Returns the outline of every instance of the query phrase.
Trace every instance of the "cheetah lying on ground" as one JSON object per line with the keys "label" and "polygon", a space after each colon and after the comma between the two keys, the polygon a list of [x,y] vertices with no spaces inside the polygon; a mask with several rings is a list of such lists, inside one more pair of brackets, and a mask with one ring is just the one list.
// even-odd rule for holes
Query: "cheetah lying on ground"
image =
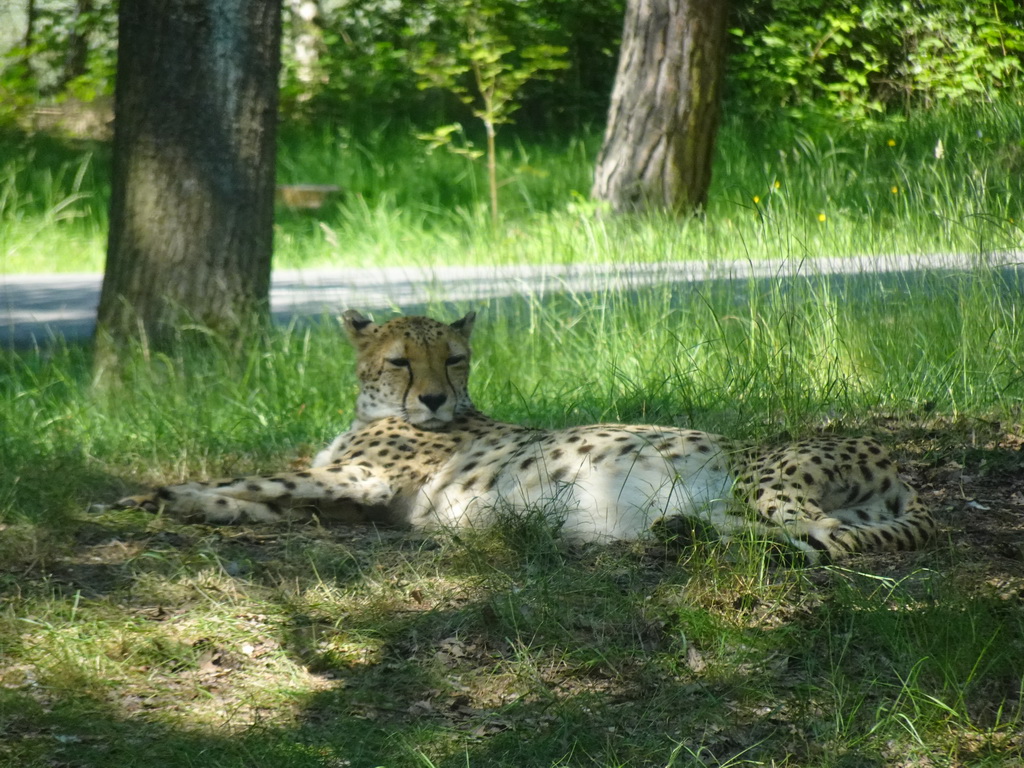
{"label": "cheetah lying on ground", "polygon": [[653,528],[663,532],[713,529],[724,536],[750,530],[808,553],[834,555],[857,551],[908,549],[921,545],[933,531],[933,520],[898,474],[882,447],[873,439],[824,437],[767,449],[744,446],[704,432],[666,427],[603,424],[548,431],[498,422],[475,410],[467,390],[473,313],[450,325],[423,317],[402,317],[379,325],[352,310],[344,313],[344,326],[357,352],[358,395],[355,422],[303,471],[170,486],[120,503],[211,522],[270,522],[311,517],[349,522],[366,521],[426,528],[466,527],[492,523],[498,515],[541,509],[561,523],[561,534],[580,541],[642,538]]}

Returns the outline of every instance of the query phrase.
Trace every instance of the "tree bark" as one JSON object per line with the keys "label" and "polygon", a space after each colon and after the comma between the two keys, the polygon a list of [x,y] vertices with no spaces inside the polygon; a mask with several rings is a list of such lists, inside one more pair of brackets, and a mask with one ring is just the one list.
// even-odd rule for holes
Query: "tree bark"
{"label": "tree bark", "polygon": [[88,59],[89,29],[91,25],[83,20],[92,12],[92,0],[76,0],[75,7],[70,24],[70,29],[65,53],[63,69],[57,91],[63,91],[71,81],[85,74]]}
{"label": "tree bark", "polygon": [[604,143],[598,159],[592,193],[596,199],[607,201],[616,212],[664,210],[679,214],[694,212],[705,205],[710,181],[713,149],[718,126],[728,14],[727,0],[628,0],[622,43]]}
{"label": "tree bark", "polygon": [[159,348],[167,346],[181,320],[197,322],[219,333],[234,334],[251,325],[252,316],[266,312],[271,267],[278,82],[281,27],[280,0],[121,0],[119,11],[119,57],[116,80],[113,176],[107,261],[97,321],[97,364],[101,369],[133,339]]}
{"label": "tree bark", "polygon": [[31,52],[35,41],[35,26],[37,18],[37,9],[35,0],[27,0],[26,5],[26,20],[25,31],[22,42],[24,52],[21,58],[23,66],[22,78],[27,82],[31,81],[33,77],[34,71]]}

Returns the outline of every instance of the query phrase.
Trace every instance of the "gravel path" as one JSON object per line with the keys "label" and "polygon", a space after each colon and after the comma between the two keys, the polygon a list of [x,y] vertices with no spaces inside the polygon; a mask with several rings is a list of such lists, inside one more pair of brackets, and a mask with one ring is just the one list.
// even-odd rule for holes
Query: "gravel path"
{"label": "gravel path", "polygon": [[[611,289],[628,289],[660,284],[679,284],[819,275],[854,276],[887,276],[931,270],[963,270],[982,265],[1004,269],[1012,281],[1021,286],[1024,252],[1014,251],[976,255],[946,253],[910,256],[827,258],[808,260],[768,260],[753,262],[665,262],[632,264],[409,268],[277,270],[273,275],[271,298],[273,315],[281,322],[297,316],[317,317],[355,307],[363,310],[419,307],[434,301],[465,301],[560,292],[590,292]],[[100,274],[62,274],[54,275],[0,275],[0,345],[21,347],[44,343],[58,336],[74,342],[89,338],[93,330],[101,283]]]}

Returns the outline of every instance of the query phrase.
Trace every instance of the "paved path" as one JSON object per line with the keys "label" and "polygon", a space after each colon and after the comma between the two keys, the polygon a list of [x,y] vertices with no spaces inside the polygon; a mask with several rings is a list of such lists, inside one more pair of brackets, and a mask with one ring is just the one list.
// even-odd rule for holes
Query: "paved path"
{"label": "paved path", "polygon": [[[540,295],[557,292],[593,292],[613,288],[626,290],[653,285],[817,275],[889,275],[934,270],[963,270],[982,264],[1007,270],[1018,285],[1024,280],[1020,267],[1024,262],[1024,252],[996,252],[983,256],[955,254],[780,260],[749,262],[671,262],[611,265],[561,265],[537,266],[275,270],[271,290],[272,312],[277,320],[338,313],[347,308],[371,309],[420,307],[433,301],[470,301],[522,295]],[[102,277],[97,274],[63,274],[59,275],[0,275],[0,345],[21,347],[44,343],[58,336],[74,342],[86,339],[92,334]]]}

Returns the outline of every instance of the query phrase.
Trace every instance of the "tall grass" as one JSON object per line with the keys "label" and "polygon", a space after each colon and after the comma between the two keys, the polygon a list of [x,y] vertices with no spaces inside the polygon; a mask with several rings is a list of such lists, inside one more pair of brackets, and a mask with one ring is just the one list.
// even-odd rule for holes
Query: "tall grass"
{"label": "tall grass", "polygon": [[[706,259],[747,259],[957,251],[973,253],[1021,246],[1024,108],[1009,100],[986,111],[931,113],[900,120],[855,125],[747,124],[738,116],[727,120],[720,133],[707,215],[702,222],[658,218],[627,222],[599,218],[588,196],[600,133],[545,139],[504,134],[500,161],[503,226],[495,232],[488,223],[483,167],[443,150],[429,152],[410,126],[388,125],[362,136],[335,125],[281,132],[278,175],[280,183],[326,183],[341,186],[342,195],[317,212],[277,210],[275,263],[277,267],[604,262]],[[5,271],[100,271],[104,246],[109,152],[103,147],[84,147],[8,136],[0,142],[0,238],[0,267]]]}
{"label": "tall grass", "polygon": [[106,210],[108,191],[105,148],[88,145],[72,149],[46,139],[31,142],[17,141],[0,136],[0,272],[60,272],[95,271],[102,267],[106,245]]}

